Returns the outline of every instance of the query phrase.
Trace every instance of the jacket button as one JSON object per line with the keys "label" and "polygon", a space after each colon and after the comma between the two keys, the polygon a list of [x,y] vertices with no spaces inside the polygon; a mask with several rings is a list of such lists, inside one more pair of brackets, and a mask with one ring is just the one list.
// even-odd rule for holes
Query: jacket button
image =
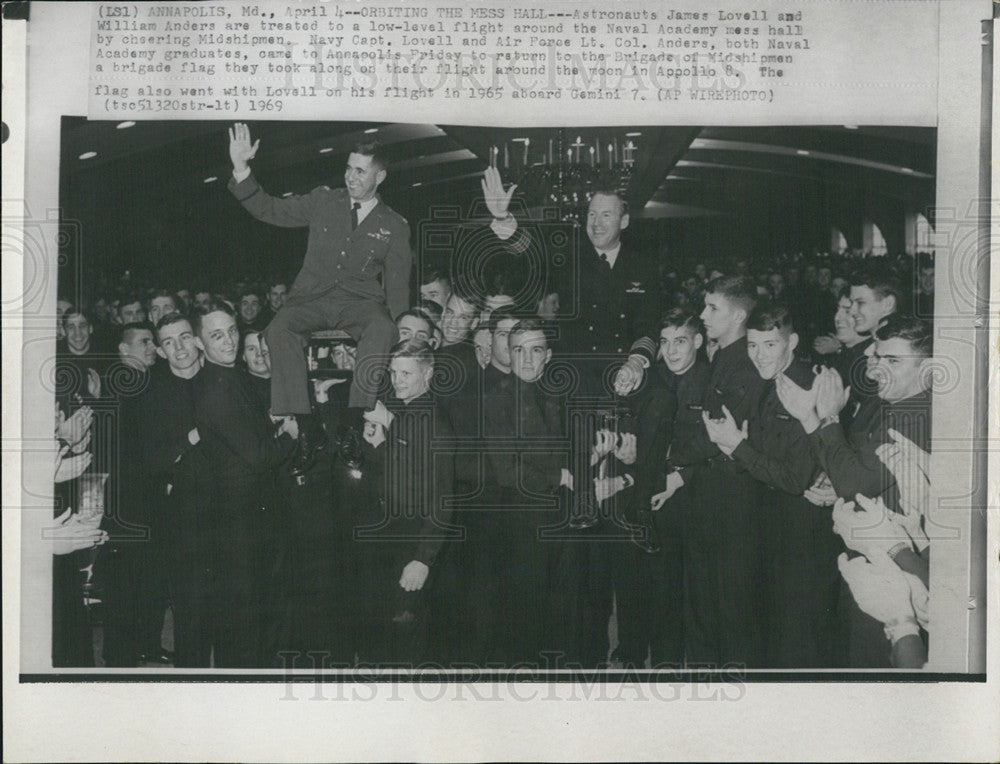
{"label": "jacket button", "polygon": [[589,332],[594,330],[594,326],[592,325],[588,327]]}

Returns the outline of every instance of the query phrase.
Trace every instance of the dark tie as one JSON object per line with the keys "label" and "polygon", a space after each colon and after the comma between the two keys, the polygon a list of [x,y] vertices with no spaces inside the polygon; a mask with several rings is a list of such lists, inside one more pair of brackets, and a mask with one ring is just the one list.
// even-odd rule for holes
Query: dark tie
{"label": "dark tie", "polygon": [[359,223],[359,212],[361,205],[359,202],[354,202],[352,206],[351,213],[352,231],[356,229]]}
{"label": "dark tie", "polygon": [[608,259],[607,254],[602,252],[600,254],[600,258],[602,266],[605,271],[606,272],[610,273],[611,269],[611,265]]}

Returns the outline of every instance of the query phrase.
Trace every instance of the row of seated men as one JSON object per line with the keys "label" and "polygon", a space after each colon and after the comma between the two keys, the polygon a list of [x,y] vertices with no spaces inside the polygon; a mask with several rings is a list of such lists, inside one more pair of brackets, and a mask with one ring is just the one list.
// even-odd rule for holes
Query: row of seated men
{"label": "row of seated men", "polygon": [[[335,379],[315,384],[315,400],[329,439],[304,486],[285,469],[296,448],[295,420],[269,417],[266,348],[258,331],[240,331],[231,306],[214,299],[193,313],[163,315],[155,326],[123,326],[117,351],[134,378],[105,373],[103,392],[83,354],[65,354],[78,390],[66,396],[65,408],[113,396],[114,447],[95,457],[96,468],[112,472],[111,545],[102,551],[107,572],[105,664],[126,667],[156,650],[166,597],[174,618],[175,666],[276,666],[314,654],[339,667],[367,663],[516,666],[692,665],[766,667],[887,666],[891,652],[880,623],[860,611],[837,572],[841,541],[833,531],[830,507],[837,497],[884,496],[890,506],[899,499],[874,453],[893,429],[928,448],[930,328],[922,321],[896,315],[902,298],[885,282],[859,283],[844,294],[835,319],[840,346],[824,372],[796,359],[798,337],[792,316],[780,303],[757,302],[757,289],[744,277],[722,277],[708,283],[700,315],[680,307],[670,312],[627,355],[569,352],[560,325],[513,306],[495,306],[486,321],[478,298],[452,291],[440,312],[413,310],[396,318],[401,343],[392,350],[378,405],[359,434],[344,428],[337,410],[347,404]],[[67,340],[87,317],[71,309],[64,317]],[[926,554],[901,558],[926,579]],[[611,655],[607,624],[616,612],[617,650]]]}

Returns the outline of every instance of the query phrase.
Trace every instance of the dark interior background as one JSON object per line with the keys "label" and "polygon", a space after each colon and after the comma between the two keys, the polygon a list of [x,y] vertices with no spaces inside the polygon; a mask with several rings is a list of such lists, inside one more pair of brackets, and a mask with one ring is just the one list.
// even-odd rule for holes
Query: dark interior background
{"label": "dark interior background", "polygon": [[[636,127],[566,128],[561,137],[590,143],[637,132],[634,170],[627,189],[632,215],[629,237],[641,239],[651,254],[682,265],[694,259],[722,264],[730,257],[760,258],[782,253],[830,251],[832,226],[842,231],[850,248],[863,249],[863,221],[876,222],[891,254],[905,251],[907,225],[917,211],[933,220],[936,130],[932,128],[844,126],[802,127]],[[259,224],[242,209],[225,187],[231,172],[226,121],[120,123],[64,117],[60,167],[62,220],[67,223],[60,261],[60,290],[78,290],[102,276],[113,281],[128,269],[171,287],[190,286],[192,279],[215,286],[237,277],[295,276],[304,251],[307,232]],[[344,122],[252,122],[250,133],[262,143],[252,168],[265,189],[273,194],[304,193],[319,185],[343,186],[342,169],[351,147],[360,139],[377,138],[386,145],[393,166],[380,191],[384,200],[409,220],[419,255],[421,224],[442,213],[460,221],[482,213],[480,179],[493,145],[510,145],[511,167],[521,167],[515,138],[530,138],[530,162],[536,162],[558,129],[457,127],[445,125]],[[526,213],[544,215],[538,207]]]}

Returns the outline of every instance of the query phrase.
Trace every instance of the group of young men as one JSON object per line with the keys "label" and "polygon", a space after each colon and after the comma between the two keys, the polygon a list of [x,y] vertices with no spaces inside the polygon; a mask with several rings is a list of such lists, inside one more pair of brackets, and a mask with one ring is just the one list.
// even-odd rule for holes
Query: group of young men
{"label": "group of young men", "polygon": [[[420,275],[420,300],[409,305],[409,227],[375,194],[389,168],[379,147],[362,143],[348,157],[344,190],[320,188],[301,198],[266,195],[248,169],[258,147],[244,124],[230,130],[234,194],[253,216],[278,225],[310,227],[304,268],[266,328],[238,320],[233,306],[221,298],[120,328],[119,361],[135,378],[114,390],[117,508],[112,514],[105,648],[106,665],[128,666],[157,652],[166,594],[172,610],[177,667],[278,666],[298,646],[286,626],[297,617],[296,543],[288,528],[318,504],[345,530],[328,550],[311,547],[308,554],[335,557],[336,602],[317,607],[335,623],[309,647],[329,650],[336,664],[527,667],[688,666],[764,668],[886,667],[893,646],[868,608],[859,607],[837,569],[845,547],[832,522],[835,501],[879,496],[893,512],[902,512],[893,477],[877,451],[898,435],[929,449],[931,327],[905,313],[909,295],[895,275],[878,266],[859,271],[839,296],[834,334],[803,348],[800,309],[762,295],[747,275],[719,275],[698,285],[698,295],[665,310],[655,262],[620,237],[629,224],[627,204],[615,190],[597,190],[589,202],[572,305],[549,287],[530,293],[504,282],[489,295],[474,292],[462,274],[441,269]],[[66,410],[107,399],[110,372],[88,368],[78,335],[87,315],[72,307],[62,317],[67,347],[62,356],[78,386],[60,400]],[[489,167],[482,183],[497,251],[514,258],[538,244],[508,211],[513,190]],[[308,381],[309,334],[320,329],[341,329],[356,345],[349,383]],[[927,548],[893,546],[892,559],[927,584]]]}

